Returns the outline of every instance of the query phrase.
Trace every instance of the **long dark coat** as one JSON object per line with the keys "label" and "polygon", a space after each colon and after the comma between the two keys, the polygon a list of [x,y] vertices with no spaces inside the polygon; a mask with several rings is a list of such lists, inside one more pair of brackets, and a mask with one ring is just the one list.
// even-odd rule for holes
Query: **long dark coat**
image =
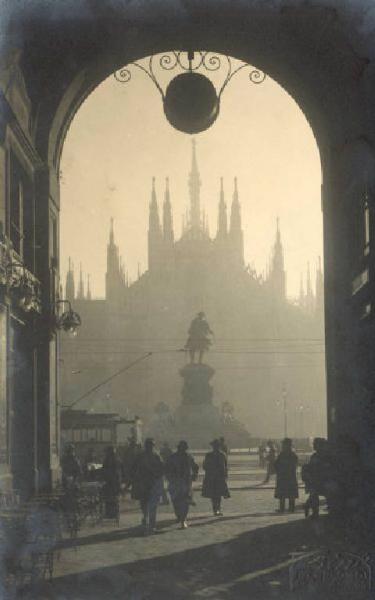
{"label": "long dark coat", "polygon": [[165,467],[165,471],[169,486],[169,490],[172,500],[180,498],[184,498],[188,499],[192,497],[192,482],[196,480],[199,471],[199,467],[195,462],[192,456],[186,453],[176,451],[178,452],[172,454],[166,463]]}
{"label": "long dark coat", "polygon": [[159,455],[154,452],[151,453],[142,451],[136,459],[132,467],[130,479],[131,479],[132,489],[131,495],[133,499],[142,500],[148,500],[152,495],[155,496],[162,493],[162,478],[164,469],[162,461]]}
{"label": "long dark coat", "polygon": [[326,452],[324,453],[316,452],[312,454],[308,463],[302,467],[302,478],[305,484],[307,492],[313,492],[322,496],[326,496],[328,490],[332,480],[334,471],[333,462],[331,456]]}
{"label": "long dark coat", "polygon": [[105,483],[105,491],[106,495],[111,496],[111,495],[115,496],[120,494],[121,484],[121,464],[116,456],[107,456],[104,460],[103,464],[102,473],[102,477]]}
{"label": "long dark coat", "polygon": [[105,506],[105,516],[108,518],[116,518],[119,514],[119,496],[121,488],[121,463],[114,454],[112,455],[107,455],[103,462],[102,475],[104,482],[103,495]]}
{"label": "long dark coat", "polygon": [[227,468],[227,459],[224,453],[219,450],[215,450],[206,454],[203,464],[203,468],[205,472],[202,489],[202,496],[206,498],[217,498],[221,497],[229,499],[230,495],[226,481],[228,473]]}
{"label": "long dark coat", "polygon": [[276,480],[275,498],[281,499],[286,498],[298,498],[297,468],[298,464],[298,456],[292,451],[281,451],[275,462]]}

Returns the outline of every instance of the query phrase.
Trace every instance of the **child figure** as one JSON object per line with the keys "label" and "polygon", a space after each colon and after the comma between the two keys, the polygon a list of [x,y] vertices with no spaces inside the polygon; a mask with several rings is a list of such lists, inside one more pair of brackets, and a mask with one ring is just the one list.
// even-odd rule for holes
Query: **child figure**
{"label": "child figure", "polygon": [[295,512],[295,500],[298,496],[297,470],[298,462],[298,457],[292,449],[292,440],[289,438],[285,438],[282,443],[282,448],[280,453],[275,462],[276,480],[275,498],[279,499],[279,512],[283,513],[285,510],[285,502],[288,497],[289,503],[289,512]]}

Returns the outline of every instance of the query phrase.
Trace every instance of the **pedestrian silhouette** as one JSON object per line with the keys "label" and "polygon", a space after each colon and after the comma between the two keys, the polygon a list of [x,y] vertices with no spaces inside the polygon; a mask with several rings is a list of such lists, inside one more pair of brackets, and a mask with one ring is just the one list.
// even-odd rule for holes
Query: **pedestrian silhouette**
{"label": "pedestrian silhouette", "polygon": [[180,523],[181,529],[187,528],[187,518],[189,506],[192,502],[192,483],[196,480],[199,469],[192,456],[188,454],[188,443],[183,440],[178,443],[177,451],[170,456],[166,463],[165,468],[166,475],[169,485],[169,491],[177,520]]}
{"label": "pedestrian silhouette", "polygon": [[222,498],[229,498],[230,495],[227,484],[227,480],[228,472],[226,455],[220,450],[220,444],[219,440],[215,439],[210,444],[214,450],[206,454],[203,464],[203,468],[205,472],[202,489],[202,496],[211,499],[214,516],[222,516],[221,502]]}
{"label": "pedestrian silhouette", "polygon": [[292,449],[292,440],[289,438],[285,438],[282,443],[282,448],[279,455],[275,461],[276,481],[275,498],[279,499],[279,510],[282,514],[285,510],[285,504],[287,498],[289,502],[289,512],[294,512],[295,508],[295,500],[298,496],[297,470],[298,462],[298,457]]}
{"label": "pedestrian silhouette", "polygon": [[132,487],[132,498],[139,500],[142,513],[142,524],[145,534],[156,532],[156,520],[157,508],[162,491],[163,483],[163,464],[161,459],[154,449],[155,444],[153,438],[146,438],[144,445],[144,449],[136,458],[133,465],[130,478]]}

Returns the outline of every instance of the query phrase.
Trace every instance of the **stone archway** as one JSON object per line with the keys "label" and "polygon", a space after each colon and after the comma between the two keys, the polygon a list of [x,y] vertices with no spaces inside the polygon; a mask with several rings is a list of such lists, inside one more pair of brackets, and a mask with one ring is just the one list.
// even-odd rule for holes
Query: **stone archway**
{"label": "stone archway", "polygon": [[[256,65],[281,84],[298,103],[311,125],[319,147],[322,164],[322,204],[324,219],[328,399],[331,437],[346,431],[360,440],[363,432],[363,401],[370,411],[373,385],[368,368],[368,352],[365,363],[359,347],[371,338],[372,320],[366,315],[364,330],[363,314],[374,293],[371,283],[365,282],[359,294],[353,294],[353,279],[363,272],[363,256],[357,256],[348,241],[353,219],[360,224],[357,208],[369,162],[360,158],[364,155],[374,156],[375,120],[372,106],[375,84],[370,22],[375,21],[375,15],[367,14],[364,28],[365,2],[358,2],[334,9],[322,7],[318,2],[309,4],[296,0],[293,4],[246,2],[214,2],[207,6],[198,1],[192,0],[173,5],[156,2],[83,2],[72,10],[68,19],[59,7],[46,7],[36,1],[28,14],[13,14],[13,22],[9,17],[4,56],[15,47],[20,49],[18,64],[23,76],[30,103],[28,123],[24,127],[27,141],[40,160],[35,169],[36,227],[36,243],[43,248],[37,256],[36,270],[42,285],[43,314],[49,315],[54,302],[58,277],[58,250],[54,256],[50,248],[59,246],[51,237],[58,226],[59,204],[59,162],[65,135],[70,123],[83,100],[108,74],[124,64],[148,55],[176,48],[193,47],[228,54]],[[38,381],[36,431],[39,463],[36,467],[47,481],[58,460],[50,438],[51,415],[57,414],[56,362],[55,339],[42,338],[38,346]],[[353,166],[354,185],[348,187],[346,176],[348,160]],[[370,437],[367,432],[365,445],[370,463],[372,454]],[[372,276],[372,252],[364,260]],[[374,186],[372,171],[367,182],[372,194]],[[361,157],[355,160],[347,159],[351,155]],[[42,328],[43,318],[35,325]],[[355,364],[355,372],[347,366]]]}

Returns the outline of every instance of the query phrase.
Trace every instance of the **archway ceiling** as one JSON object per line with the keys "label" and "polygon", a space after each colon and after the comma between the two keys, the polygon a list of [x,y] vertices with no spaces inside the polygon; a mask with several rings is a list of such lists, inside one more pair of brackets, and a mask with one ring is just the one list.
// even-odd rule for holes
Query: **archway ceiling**
{"label": "archway ceiling", "polygon": [[319,138],[338,144],[345,138],[357,137],[365,132],[375,140],[375,124],[362,121],[366,113],[364,87],[367,95],[375,86],[374,68],[370,61],[375,52],[371,34],[375,29],[375,10],[371,10],[369,0],[331,1],[329,7],[318,1],[307,3],[302,0],[290,2],[214,0],[210,2],[198,1],[175,1],[95,0],[49,3],[35,0],[21,13],[14,7],[8,15],[8,44],[23,47],[22,66],[28,91],[33,104],[36,141],[40,154],[46,158],[49,137],[56,112],[70,88],[74,88],[72,105],[66,107],[66,118],[61,120],[62,128],[66,126],[79,104],[90,91],[117,67],[147,55],[188,46],[229,54],[260,67],[285,87],[301,106]]}

